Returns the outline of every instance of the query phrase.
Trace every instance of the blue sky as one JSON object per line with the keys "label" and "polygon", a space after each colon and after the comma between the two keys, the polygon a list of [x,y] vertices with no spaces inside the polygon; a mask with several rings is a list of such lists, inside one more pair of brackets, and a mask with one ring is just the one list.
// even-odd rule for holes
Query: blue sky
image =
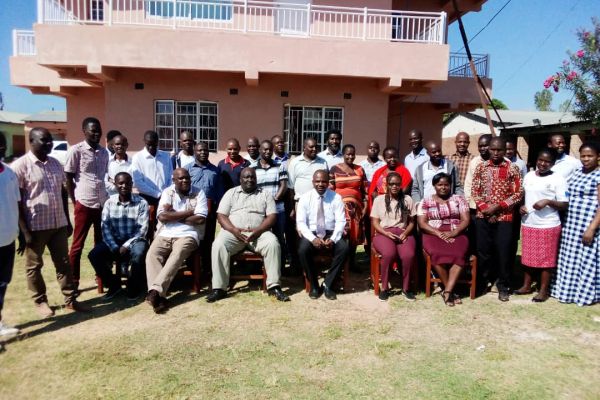
{"label": "blue sky", "polygon": [[[500,99],[512,109],[534,109],[533,97],[535,92],[542,89],[542,84],[546,77],[554,73],[566,57],[566,50],[576,51],[578,44],[574,34],[579,26],[591,27],[592,15],[600,16],[600,2],[596,0],[512,0],[481,34],[470,43],[472,53],[490,53],[491,66],[490,71],[493,82],[493,97]],[[6,110],[30,113],[48,109],[65,110],[65,102],[61,97],[32,95],[27,90],[10,86],[8,59],[12,52],[12,29],[31,29],[36,17],[36,0],[0,0],[0,91],[3,95]],[[489,0],[484,4],[481,12],[467,14],[463,20],[469,38],[476,34],[508,0]],[[450,26],[448,40],[452,51],[458,51],[462,46],[457,22]],[[554,96],[553,107],[557,108],[560,103],[571,98],[571,92],[560,92]]]}

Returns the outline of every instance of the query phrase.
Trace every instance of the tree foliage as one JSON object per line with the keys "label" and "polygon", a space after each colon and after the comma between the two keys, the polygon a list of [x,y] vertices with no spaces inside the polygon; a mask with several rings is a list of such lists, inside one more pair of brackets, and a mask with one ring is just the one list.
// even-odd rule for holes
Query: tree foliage
{"label": "tree foliage", "polygon": [[575,52],[568,51],[569,59],[565,60],[557,73],[547,78],[543,85],[547,89],[552,87],[556,93],[562,88],[572,91],[574,95],[573,113],[581,120],[589,120],[596,124],[600,124],[600,21],[596,18],[592,18],[593,29],[591,31],[581,28],[577,32],[577,37],[581,48]]}
{"label": "tree foliage", "polygon": [[552,111],[551,106],[553,96],[552,92],[548,89],[543,89],[543,90],[536,92],[534,96],[534,103],[537,111]]}
{"label": "tree foliage", "polygon": [[570,100],[564,100],[559,106],[559,111],[564,113],[573,111],[572,110],[572,105]]}
{"label": "tree foliage", "polygon": [[[504,104],[501,100],[494,98],[492,99],[492,103],[496,109],[501,110],[508,110],[508,108],[505,103]],[[486,108],[492,108],[491,105],[487,105]]]}

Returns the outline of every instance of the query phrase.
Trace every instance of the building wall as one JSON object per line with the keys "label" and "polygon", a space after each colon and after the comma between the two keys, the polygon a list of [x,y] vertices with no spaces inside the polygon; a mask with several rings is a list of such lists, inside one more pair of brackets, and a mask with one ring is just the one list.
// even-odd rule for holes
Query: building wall
{"label": "building wall", "polygon": [[[19,149],[20,145],[22,142],[24,133],[23,128],[24,124],[17,124],[0,122],[0,132],[2,132],[6,138],[7,146],[5,154],[9,156],[13,155],[14,151],[17,151],[17,153],[22,153],[24,149]],[[13,148],[13,142],[17,142],[17,148]]]}
{"label": "building wall", "polygon": [[[201,100],[218,102],[219,149],[223,149],[228,138],[236,136],[243,144],[251,136],[266,138],[283,133],[283,112],[285,104],[313,106],[336,106],[344,108],[344,142],[355,144],[361,153],[365,152],[369,140],[373,139],[385,143],[387,127],[388,95],[379,90],[376,80],[339,78],[274,75],[261,76],[258,86],[248,86],[242,74],[224,73],[136,70],[120,71],[117,81],[106,83],[104,96],[101,89],[81,89],[76,96],[68,97],[68,142],[73,143],[81,140],[81,121],[86,116],[96,116],[102,121],[104,133],[113,128],[119,130],[129,137],[130,151],[140,149],[143,145],[143,133],[149,129],[154,129],[154,100],[165,100],[195,101]],[[134,90],[134,83],[144,83],[144,90]],[[352,99],[344,100],[344,93],[352,93]],[[238,89],[238,95],[229,95],[232,88]],[[289,97],[281,97],[281,91],[288,91]]]}

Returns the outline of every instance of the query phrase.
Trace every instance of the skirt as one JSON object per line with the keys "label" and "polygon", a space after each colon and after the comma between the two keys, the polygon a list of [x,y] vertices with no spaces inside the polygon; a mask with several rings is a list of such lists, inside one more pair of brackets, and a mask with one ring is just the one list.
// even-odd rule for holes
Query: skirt
{"label": "skirt", "polygon": [[555,268],[557,264],[557,258],[561,233],[561,225],[549,228],[538,228],[522,226],[522,232],[521,236],[522,248],[521,264],[533,268]]}
{"label": "skirt", "polygon": [[[467,236],[463,234],[461,234],[454,238],[454,242],[449,243],[436,236],[427,234],[423,234],[423,247],[430,256],[431,258],[432,265],[457,265],[464,266],[468,265],[467,255],[469,247],[469,242]],[[448,225],[443,225],[440,228],[441,231],[448,231],[450,230]]]}

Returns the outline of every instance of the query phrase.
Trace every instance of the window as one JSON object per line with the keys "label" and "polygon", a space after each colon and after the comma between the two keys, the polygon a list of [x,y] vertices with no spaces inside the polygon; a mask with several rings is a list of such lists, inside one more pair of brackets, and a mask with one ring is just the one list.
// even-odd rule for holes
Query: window
{"label": "window", "polygon": [[289,152],[293,154],[301,154],[303,147],[303,142],[306,138],[311,137],[317,140],[319,151],[323,150],[326,145],[325,133],[331,129],[339,129],[343,134],[343,108],[339,107],[292,106],[287,104],[284,108],[284,134],[287,144]]}
{"label": "window", "polygon": [[91,0],[90,7],[90,19],[93,21],[102,21],[104,20],[103,15],[104,0]]}
{"label": "window", "polygon": [[179,134],[185,130],[192,132],[196,142],[207,142],[210,151],[217,151],[218,133],[218,110],[217,103],[199,101],[201,102],[165,100],[157,100],[155,103],[155,129],[159,135],[159,149],[168,151],[177,150]]}
{"label": "window", "polygon": [[148,14],[152,16],[168,18],[176,17],[179,18],[198,19],[229,20],[232,18],[232,0],[193,0],[179,1],[175,3],[171,0],[146,0],[145,8]]}

